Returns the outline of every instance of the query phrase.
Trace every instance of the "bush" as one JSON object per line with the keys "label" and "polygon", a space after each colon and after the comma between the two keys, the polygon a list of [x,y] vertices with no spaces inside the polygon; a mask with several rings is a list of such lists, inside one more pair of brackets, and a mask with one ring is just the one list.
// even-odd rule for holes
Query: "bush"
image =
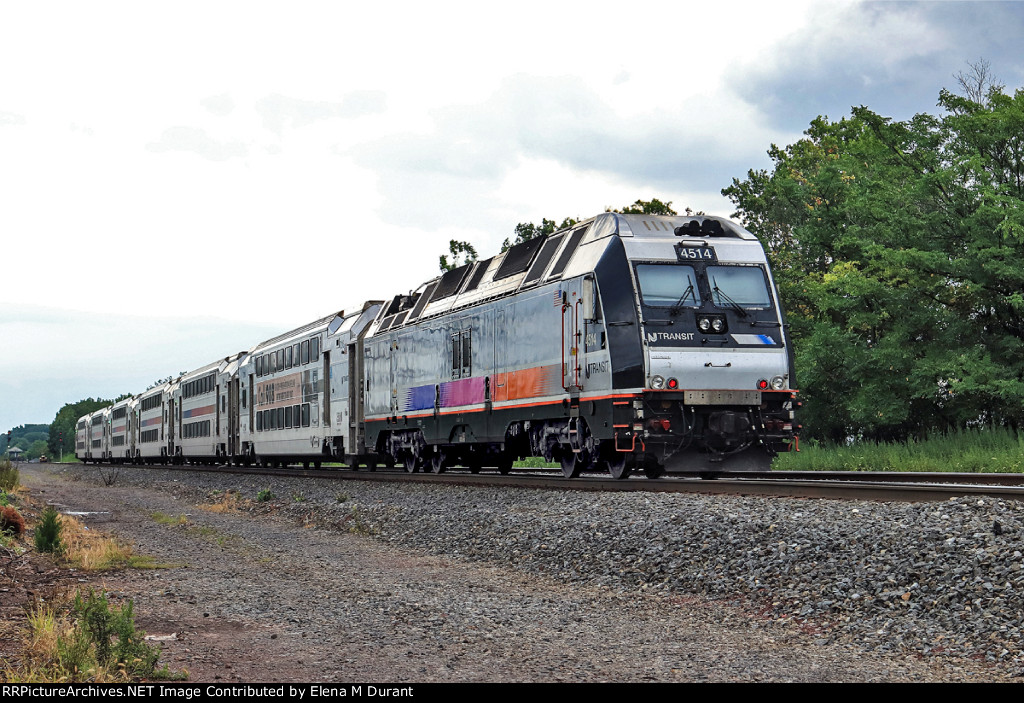
{"label": "bush", "polygon": [[145,633],[135,629],[133,603],[129,601],[119,608],[111,607],[105,594],[91,590],[87,593],[76,593],[68,607],[60,607],[53,603],[39,603],[27,614],[30,630],[24,658],[20,668],[0,672],[0,676],[12,681],[79,682],[98,682],[102,683],[177,678],[166,667],[155,669],[161,651],[145,643]]}
{"label": "bush", "polygon": [[110,608],[106,595],[90,590],[87,595],[76,594],[72,608],[79,625],[79,633],[68,652],[87,652],[91,649],[96,664],[110,671],[120,669],[132,677],[147,677],[153,674],[160,651],[144,643],[145,632],[135,630],[133,607],[133,602],[129,601],[119,609]]}
{"label": "bush", "polygon": [[24,534],[25,529],[24,520],[18,510],[12,507],[4,505],[0,507],[0,532],[10,532],[16,535]]}
{"label": "bush", "polygon": [[44,510],[41,521],[35,530],[34,539],[37,550],[41,552],[60,553],[63,547],[61,539],[61,525],[58,519],[58,512],[51,506]]}
{"label": "bush", "polygon": [[272,492],[268,489],[263,489],[258,492],[257,497],[257,502],[267,502],[273,500],[274,496]]}

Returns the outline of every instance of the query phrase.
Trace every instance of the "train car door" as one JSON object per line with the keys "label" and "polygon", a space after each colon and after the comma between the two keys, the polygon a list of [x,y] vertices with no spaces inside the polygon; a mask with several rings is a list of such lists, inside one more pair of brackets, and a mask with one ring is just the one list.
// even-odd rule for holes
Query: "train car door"
{"label": "train car door", "polygon": [[227,452],[229,457],[234,456],[238,453],[239,449],[240,417],[239,401],[240,379],[236,374],[230,381],[229,385],[228,404],[228,433]]}
{"label": "train car door", "polygon": [[323,402],[323,426],[326,428],[332,426],[331,409],[331,397],[332,369],[330,363],[330,350],[326,349],[322,352],[323,364],[322,370],[323,378],[322,386],[323,390],[322,396]]}

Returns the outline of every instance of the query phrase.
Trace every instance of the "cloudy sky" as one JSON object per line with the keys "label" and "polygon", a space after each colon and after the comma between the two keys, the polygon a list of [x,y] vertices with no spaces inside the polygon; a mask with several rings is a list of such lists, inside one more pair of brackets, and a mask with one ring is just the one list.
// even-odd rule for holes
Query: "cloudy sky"
{"label": "cloudy sky", "polygon": [[519,222],[587,216],[651,196],[723,216],[732,212],[719,190],[750,169],[768,167],[767,148],[793,142],[816,115],[838,118],[860,103],[898,120],[935,107],[940,88],[955,87],[954,74],[983,57],[1009,90],[1024,86],[1024,3],[774,2],[521,2],[509,5],[437,2],[1,3],[0,34],[0,431],[27,422],[50,422],[63,403],[140,391],[158,378],[188,370],[326,314],[417,287],[437,273],[437,259],[452,238],[471,241],[484,257],[495,252]]}

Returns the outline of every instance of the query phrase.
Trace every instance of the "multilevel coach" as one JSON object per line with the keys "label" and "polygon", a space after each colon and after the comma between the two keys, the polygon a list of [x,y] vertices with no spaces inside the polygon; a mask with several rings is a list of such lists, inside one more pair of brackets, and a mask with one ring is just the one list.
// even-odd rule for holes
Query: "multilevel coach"
{"label": "multilevel coach", "polygon": [[716,473],[767,468],[774,454],[795,446],[792,354],[776,289],[762,247],[752,234],[729,220],[711,217],[601,214],[565,230],[524,242],[487,260],[467,264],[387,301],[368,301],[352,312],[339,312],[202,367],[175,380],[80,419],[76,455],[87,461],[151,461],[285,464],[342,461],[353,467],[402,464],[407,470],[494,467],[507,473],[515,459],[538,455],[561,464],[566,477],[597,469],[622,479],[637,467],[653,478],[668,469]]}

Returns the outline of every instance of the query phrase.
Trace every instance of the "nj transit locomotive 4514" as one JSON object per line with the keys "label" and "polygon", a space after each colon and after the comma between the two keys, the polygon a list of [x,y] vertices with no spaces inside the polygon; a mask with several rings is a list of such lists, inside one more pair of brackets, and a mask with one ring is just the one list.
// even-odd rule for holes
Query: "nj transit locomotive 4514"
{"label": "nj transit locomotive 4514", "polygon": [[524,242],[490,259],[466,264],[389,301],[368,301],[354,311],[337,313],[204,366],[173,381],[79,419],[76,454],[85,461],[144,461],[282,464],[343,462],[354,468],[401,465],[408,471],[491,467],[507,473],[516,459],[535,456],[559,463],[567,477],[598,470],[623,479],[636,468],[655,478],[667,469],[711,474],[767,468],[775,453],[795,448],[795,394],[791,350],[777,293],[762,247],[753,235],[734,223],[716,217],[652,216],[605,213],[553,234]]}

